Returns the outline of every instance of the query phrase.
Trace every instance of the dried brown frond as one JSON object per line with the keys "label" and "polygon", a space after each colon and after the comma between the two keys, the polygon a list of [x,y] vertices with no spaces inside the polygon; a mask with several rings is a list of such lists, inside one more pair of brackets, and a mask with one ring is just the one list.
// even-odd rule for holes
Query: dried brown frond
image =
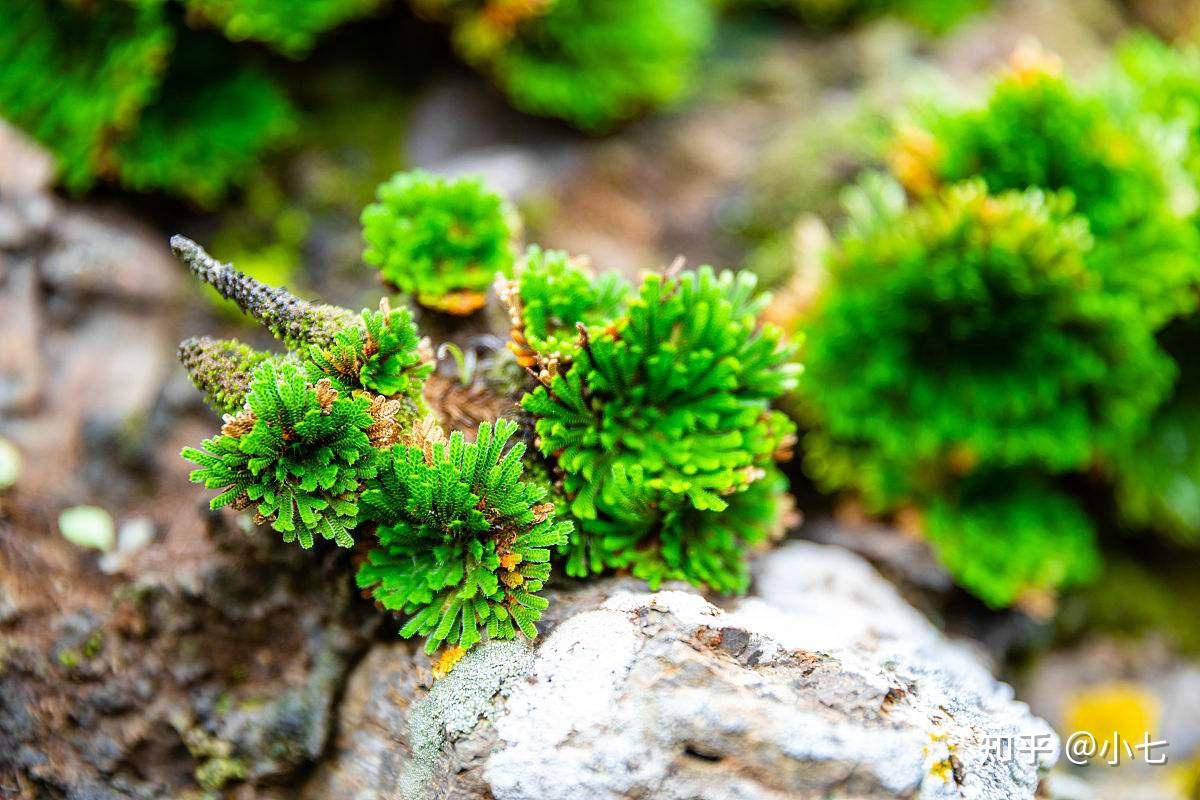
{"label": "dried brown frond", "polygon": [[331,411],[332,407],[338,396],[337,390],[333,388],[330,379],[326,378],[322,378],[314,386],[322,413],[327,414]]}
{"label": "dried brown frond", "polygon": [[237,416],[226,414],[223,418],[224,423],[221,429],[221,433],[235,438],[239,438],[252,430],[257,419],[256,415],[247,406]]}

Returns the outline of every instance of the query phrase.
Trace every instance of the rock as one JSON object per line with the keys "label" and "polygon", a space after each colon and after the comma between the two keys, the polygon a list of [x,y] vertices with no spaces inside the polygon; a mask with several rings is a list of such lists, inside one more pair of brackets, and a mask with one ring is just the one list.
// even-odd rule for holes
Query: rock
{"label": "rock", "polygon": [[[516,643],[491,643],[470,652],[449,676],[427,691],[427,661],[408,643],[377,645],[350,678],[333,755],[311,780],[302,797],[405,798],[681,798],[1034,798],[1041,776],[1054,762],[1059,742],[1050,728],[990,675],[972,651],[946,640],[859,557],[836,548],[796,541],[763,558],[757,567],[757,595],[722,611],[691,590],[648,593],[629,580],[608,580],[553,597],[555,615],[535,649]],[[1009,759],[995,757],[996,739],[1037,739],[1046,752]]]}
{"label": "rock", "polygon": [[167,302],[178,298],[183,271],[170,252],[165,237],[121,214],[88,208],[76,207],[62,213],[54,224],[55,240],[41,259],[39,266],[43,279],[58,291],[89,295],[103,295],[142,302]]}
{"label": "rock", "polygon": [[55,165],[53,156],[44,148],[15,127],[0,118],[0,195],[29,194],[47,192],[54,177]]}

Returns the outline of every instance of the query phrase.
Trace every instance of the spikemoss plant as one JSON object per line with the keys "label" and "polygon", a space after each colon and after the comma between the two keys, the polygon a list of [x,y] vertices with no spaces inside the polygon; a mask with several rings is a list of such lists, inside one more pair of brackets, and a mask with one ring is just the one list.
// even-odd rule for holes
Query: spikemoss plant
{"label": "spikemoss plant", "polygon": [[421,305],[454,314],[470,314],[483,306],[486,290],[497,274],[511,274],[512,263],[513,213],[501,197],[476,179],[449,180],[420,171],[398,173],[377,188],[377,201],[364,209],[361,219],[365,244],[364,261],[378,269],[383,279],[401,291],[414,296]]}
{"label": "spikemoss plant", "polygon": [[73,191],[88,188],[98,174],[112,174],[114,167],[113,143],[131,135],[142,109],[151,101],[165,71],[175,38],[158,3],[105,2],[85,10],[56,0],[0,0],[0,64],[0,116],[23,128],[55,152],[62,182]]}
{"label": "spikemoss plant", "polygon": [[700,55],[713,36],[715,4],[709,0],[534,0],[525,3],[506,0],[411,0],[418,11],[451,23],[454,45],[465,60],[489,75],[517,108],[532,114],[562,118],[587,131],[599,131],[678,99],[695,79],[694,70]]}
{"label": "spikemoss plant", "polygon": [[[766,297],[757,294],[752,273],[717,272],[707,267],[676,275],[646,275],[637,294],[615,290],[612,278],[595,279],[561,255],[533,251],[513,283],[503,288],[514,317],[514,349],[543,382],[521,402],[535,418],[540,452],[554,460],[580,529],[568,555],[567,574],[585,575],[603,568],[629,568],[656,586],[664,579],[684,579],[722,591],[744,591],[747,580],[742,561],[748,545],[766,537],[779,518],[777,514],[742,514],[729,508],[745,498],[751,508],[760,508],[759,494],[747,494],[788,451],[794,427],[769,403],[794,385],[798,368],[778,329],[758,322]],[[583,278],[591,283],[592,306],[578,304],[577,294],[556,291]],[[573,326],[578,331],[572,344],[562,334]],[[552,353],[537,349],[552,342]]]}
{"label": "spikemoss plant", "polygon": [[1033,49],[1015,53],[1010,70],[999,80],[984,107],[965,110],[934,108],[927,113],[926,130],[910,129],[902,133],[894,151],[899,177],[918,194],[944,184],[980,177],[992,192],[1033,188],[1071,193],[1077,211],[1086,218],[1096,242],[1088,256],[1089,268],[1101,277],[1109,291],[1130,296],[1143,307],[1152,324],[1159,325],[1195,307],[1195,287],[1200,277],[1199,242],[1194,228],[1176,206],[1169,166],[1162,159],[1162,150],[1138,116],[1122,112],[1100,94],[1081,90],[1064,78],[1056,58]]}
{"label": "spikemoss plant", "polygon": [[1090,581],[1098,575],[1101,564],[1093,524],[1076,500],[1032,474],[986,472],[973,476],[952,491],[933,500],[926,516],[925,533],[938,558],[955,577],[956,582],[995,608],[1022,601],[1035,608],[1046,606],[1039,597]]}
{"label": "spikemoss plant", "polygon": [[893,14],[933,33],[943,33],[972,13],[987,6],[987,0],[740,0],[739,4],[783,10],[794,14],[806,24],[820,28],[843,25],[884,14]]}
{"label": "spikemoss plant", "polygon": [[518,426],[503,419],[481,425],[474,442],[468,443],[457,430],[446,441],[437,436],[418,436],[386,452],[378,475],[361,497],[366,519],[377,522],[378,545],[359,570],[357,580],[384,607],[408,616],[400,636],[424,635],[429,653],[444,643],[466,649],[481,640],[483,630],[491,640],[512,638],[518,631],[533,639],[537,634],[535,624],[548,602],[536,594],[549,576],[551,548],[566,544],[571,530],[570,522],[554,521],[554,505],[543,502],[545,489],[521,480],[524,443],[504,448]]}
{"label": "spikemoss plant", "polygon": [[439,675],[450,668],[463,651],[485,638],[533,637],[546,601],[537,595],[550,573],[551,550],[566,545],[572,524],[556,520],[545,482],[522,481],[524,443],[505,449],[518,426],[505,420],[481,424],[469,444],[460,430],[446,437],[433,416],[427,416],[422,390],[431,370],[427,344],[420,340],[408,309],[392,310],[385,300],[379,310],[355,316],[345,309],[306,302],[280,289],[268,287],[211,258],[195,243],[176,236],[171,245],[195,275],[215,287],[285,343],[287,353],[262,353],[234,340],[190,339],[181,348],[181,356],[194,381],[226,419],[219,435],[182,454],[199,466],[191,478],[218,492],[211,507],[254,508],[258,524],[267,524],[307,549],[323,538],[347,548],[355,543],[355,530],[367,526],[377,541],[359,572],[359,582],[386,609],[408,617],[400,635],[424,637],[430,653],[445,644]]}
{"label": "spikemoss plant", "polygon": [[226,42],[204,42],[172,26],[161,0],[112,0],[95,4],[55,0],[0,0],[0,64],[0,115],[22,127],[56,154],[62,184],[74,191],[88,190],[99,178],[115,181],[131,189],[168,191],[209,206],[246,177],[261,157],[287,137],[293,126],[292,110],[278,88],[261,72],[236,66],[236,53],[230,53]]}

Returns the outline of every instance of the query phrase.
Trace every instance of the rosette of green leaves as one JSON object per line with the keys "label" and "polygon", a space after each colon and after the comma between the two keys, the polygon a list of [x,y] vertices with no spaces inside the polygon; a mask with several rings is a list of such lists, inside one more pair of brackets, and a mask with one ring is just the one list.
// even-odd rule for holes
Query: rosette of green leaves
{"label": "rosette of green leaves", "polygon": [[1069,215],[1069,202],[1037,191],[990,196],[980,181],[949,188],[923,205],[903,211],[891,224],[844,237],[829,263],[829,283],[821,300],[800,325],[806,337],[800,397],[811,430],[805,441],[806,467],[823,488],[856,490],[873,510],[887,510],[905,501],[942,495],[955,480],[979,467],[998,469],[1024,468],[1043,474],[1085,469],[1099,453],[1116,450],[1141,430],[1172,383],[1175,365],[1157,346],[1143,312],[1130,297],[1109,293],[1087,263],[1090,243],[1085,220]]}
{"label": "rosette of green leaves", "polygon": [[428,653],[445,643],[467,649],[484,638],[512,639],[518,631],[531,639],[537,636],[536,623],[548,602],[537,594],[550,574],[550,548],[563,545],[571,534],[571,523],[554,520],[554,506],[543,502],[546,489],[522,480],[524,444],[504,448],[518,426],[503,419],[481,425],[474,442],[468,443],[458,431],[448,439],[396,445],[383,454],[379,471],[360,500],[364,518],[377,522],[377,543],[358,572],[357,581],[384,607],[409,618],[399,633],[405,637],[424,636]]}
{"label": "rosette of green leaves", "polygon": [[405,307],[393,310],[385,301],[377,311],[362,310],[361,325],[351,325],[339,332],[328,347],[312,346],[307,350],[311,378],[329,377],[335,388],[346,394],[361,388],[392,398],[405,397],[414,411],[424,410],[422,392],[425,380],[432,370],[432,366],[424,361],[420,352],[420,338],[410,310]]}
{"label": "rosette of green leaves", "polygon": [[360,484],[375,474],[376,450],[372,449],[366,430],[375,422],[368,412],[370,401],[364,396],[343,396],[326,383],[313,386],[297,365],[267,360],[256,367],[247,399],[248,412],[228,420],[221,435],[205,441],[201,449],[185,448],[182,456],[200,466],[190,474],[191,480],[221,492],[210,502],[213,509],[231,505],[240,509],[254,505],[261,520],[283,534],[284,542],[298,541],[303,548],[311,548],[316,535],[345,547],[352,547]]}
{"label": "rosette of green leaves", "polygon": [[422,171],[398,173],[377,188],[377,201],[365,208],[361,216],[365,246],[364,261],[379,270],[383,278],[402,292],[412,295],[424,306],[453,313],[469,313],[481,307],[486,291],[497,273],[510,275],[513,262],[511,215],[503,199],[477,179],[448,180]]}

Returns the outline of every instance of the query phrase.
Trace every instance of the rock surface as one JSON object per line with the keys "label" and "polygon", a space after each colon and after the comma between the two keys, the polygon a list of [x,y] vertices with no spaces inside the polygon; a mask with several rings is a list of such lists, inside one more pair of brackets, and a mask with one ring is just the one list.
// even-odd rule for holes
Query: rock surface
{"label": "rock surface", "polygon": [[[537,648],[498,642],[473,651],[427,694],[411,647],[377,645],[351,676],[333,755],[311,780],[303,797],[392,798],[600,799],[637,797],[670,798],[1033,798],[1059,747],[1055,735],[984,668],[974,653],[945,639],[860,558],[837,548],[796,541],[763,558],[757,570],[757,595],[723,611],[690,590],[646,592],[634,582],[614,580],[555,598],[560,615]],[[997,757],[996,741],[1007,738],[1045,743],[1041,756]]]}

